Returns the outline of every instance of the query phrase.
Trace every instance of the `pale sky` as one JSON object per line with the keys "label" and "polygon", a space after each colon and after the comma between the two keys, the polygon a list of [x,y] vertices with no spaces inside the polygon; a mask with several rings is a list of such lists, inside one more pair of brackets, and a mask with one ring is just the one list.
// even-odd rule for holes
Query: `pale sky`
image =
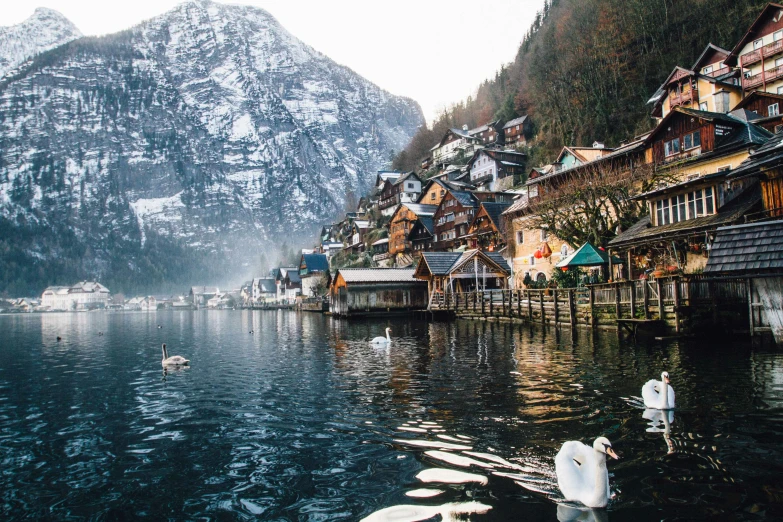
{"label": "pale sky", "polygon": [[[254,5],[267,10],[292,34],[337,62],[347,66],[391,93],[410,97],[419,102],[428,121],[432,121],[438,110],[471,95],[483,80],[492,77],[502,64],[512,61],[520,42],[538,10],[542,8],[543,0],[495,0],[491,2],[471,0],[393,0],[382,2],[370,0],[241,0],[226,3]],[[70,20],[87,36],[113,33],[170,10],[182,0],[144,0],[122,1],[90,0],[36,0],[32,3],[4,0],[0,13],[0,26],[17,24],[30,16],[36,7],[46,7],[57,10]]]}

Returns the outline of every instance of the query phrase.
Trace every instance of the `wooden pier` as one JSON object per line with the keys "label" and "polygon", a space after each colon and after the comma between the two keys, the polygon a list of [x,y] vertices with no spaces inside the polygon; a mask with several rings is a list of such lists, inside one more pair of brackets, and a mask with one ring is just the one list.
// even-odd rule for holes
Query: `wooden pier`
{"label": "wooden pier", "polygon": [[626,327],[634,335],[639,328],[666,329],[676,334],[719,326],[725,331],[754,334],[770,330],[759,305],[752,278],[710,278],[702,276],[675,276],[650,280],[640,280],[587,286],[583,288],[554,289],[491,290],[461,293],[436,293],[431,297],[430,311],[450,314],[459,317],[484,320],[515,321],[557,326],[621,329]]}

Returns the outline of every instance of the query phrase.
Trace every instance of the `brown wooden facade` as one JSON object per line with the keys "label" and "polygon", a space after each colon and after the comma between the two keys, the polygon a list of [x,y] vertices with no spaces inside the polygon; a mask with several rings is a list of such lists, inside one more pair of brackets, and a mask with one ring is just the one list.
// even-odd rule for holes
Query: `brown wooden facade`
{"label": "brown wooden facade", "polygon": [[418,221],[420,214],[431,217],[435,212],[437,207],[433,205],[407,204],[401,204],[397,209],[393,215],[389,226],[390,230],[389,253],[393,255],[411,253],[412,251],[412,244],[410,240],[409,235],[416,221]]}
{"label": "brown wooden facade", "polygon": [[439,251],[448,251],[465,244],[466,240],[463,236],[467,235],[468,229],[479,203],[476,197],[475,193],[455,191],[448,191],[438,207],[434,215],[434,250]]}

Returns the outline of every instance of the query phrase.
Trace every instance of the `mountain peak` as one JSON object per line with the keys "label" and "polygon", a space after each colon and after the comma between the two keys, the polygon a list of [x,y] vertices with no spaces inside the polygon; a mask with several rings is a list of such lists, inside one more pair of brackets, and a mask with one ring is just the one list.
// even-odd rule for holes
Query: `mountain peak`
{"label": "mountain peak", "polygon": [[31,16],[19,24],[0,28],[0,78],[30,58],[40,53],[81,37],[83,35],[74,24],[58,11],[44,7],[38,7]]}

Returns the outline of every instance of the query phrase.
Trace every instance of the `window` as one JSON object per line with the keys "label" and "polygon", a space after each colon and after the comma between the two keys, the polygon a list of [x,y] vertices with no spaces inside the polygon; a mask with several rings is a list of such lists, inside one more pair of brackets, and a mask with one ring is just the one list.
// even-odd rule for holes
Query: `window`
{"label": "window", "polygon": [[680,142],[678,137],[673,140],[671,140],[664,143],[665,155],[668,157],[676,154],[680,152]]}
{"label": "window", "polygon": [[516,236],[516,242],[519,246],[520,245],[524,243],[524,231],[517,231]]}
{"label": "window", "polygon": [[782,39],[783,39],[783,30],[778,30],[773,33],[773,41],[778,41]]}
{"label": "window", "polygon": [[414,184],[412,183],[407,183],[407,187],[409,190],[413,190],[414,188]]}
{"label": "window", "polygon": [[682,194],[655,201],[655,222],[656,226],[660,226],[714,214],[716,209],[713,186],[693,191],[686,194]]}
{"label": "window", "polygon": [[707,102],[700,102],[699,107],[700,110],[704,111],[708,111],[708,106]]}
{"label": "window", "polygon": [[684,149],[688,150],[696,148],[700,146],[700,130],[695,132],[691,133],[684,136]]}
{"label": "window", "polygon": [[704,67],[702,71],[704,75],[709,74],[713,71],[713,66],[711,65]]}
{"label": "window", "polygon": [[753,42],[753,46],[754,50],[757,50],[761,48],[763,44],[763,40],[762,39],[758,39]]}
{"label": "window", "polygon": [[775,116],[779,115],[779,103],[775,103],[768,106],[768,116]]}
{"label": "window", "polygon": [[783,86],[777,88],[777,94],[783,94]]}
{"label": "window", "polygon": [[534,186],[530,186],[528,192],[529,197],[537,197],[538,195],[538,186],[536,185],[532,185]]}
{"label": "window", "polygon": [[431,200],[435,200],[436,198],[436,192],[435,194],[434,192],[430,194],[430,198]]}
{"label": "window", "polygon": [[717,172],[721,172],[728,171],[731,169],[731,165],[727,165],[727,166],[718,167]]}
{"label": "window", "polygon": [[541,232],[541,241],[547,241],[548,237],[548,232],[547,230],[542,228],[540,232]]}

